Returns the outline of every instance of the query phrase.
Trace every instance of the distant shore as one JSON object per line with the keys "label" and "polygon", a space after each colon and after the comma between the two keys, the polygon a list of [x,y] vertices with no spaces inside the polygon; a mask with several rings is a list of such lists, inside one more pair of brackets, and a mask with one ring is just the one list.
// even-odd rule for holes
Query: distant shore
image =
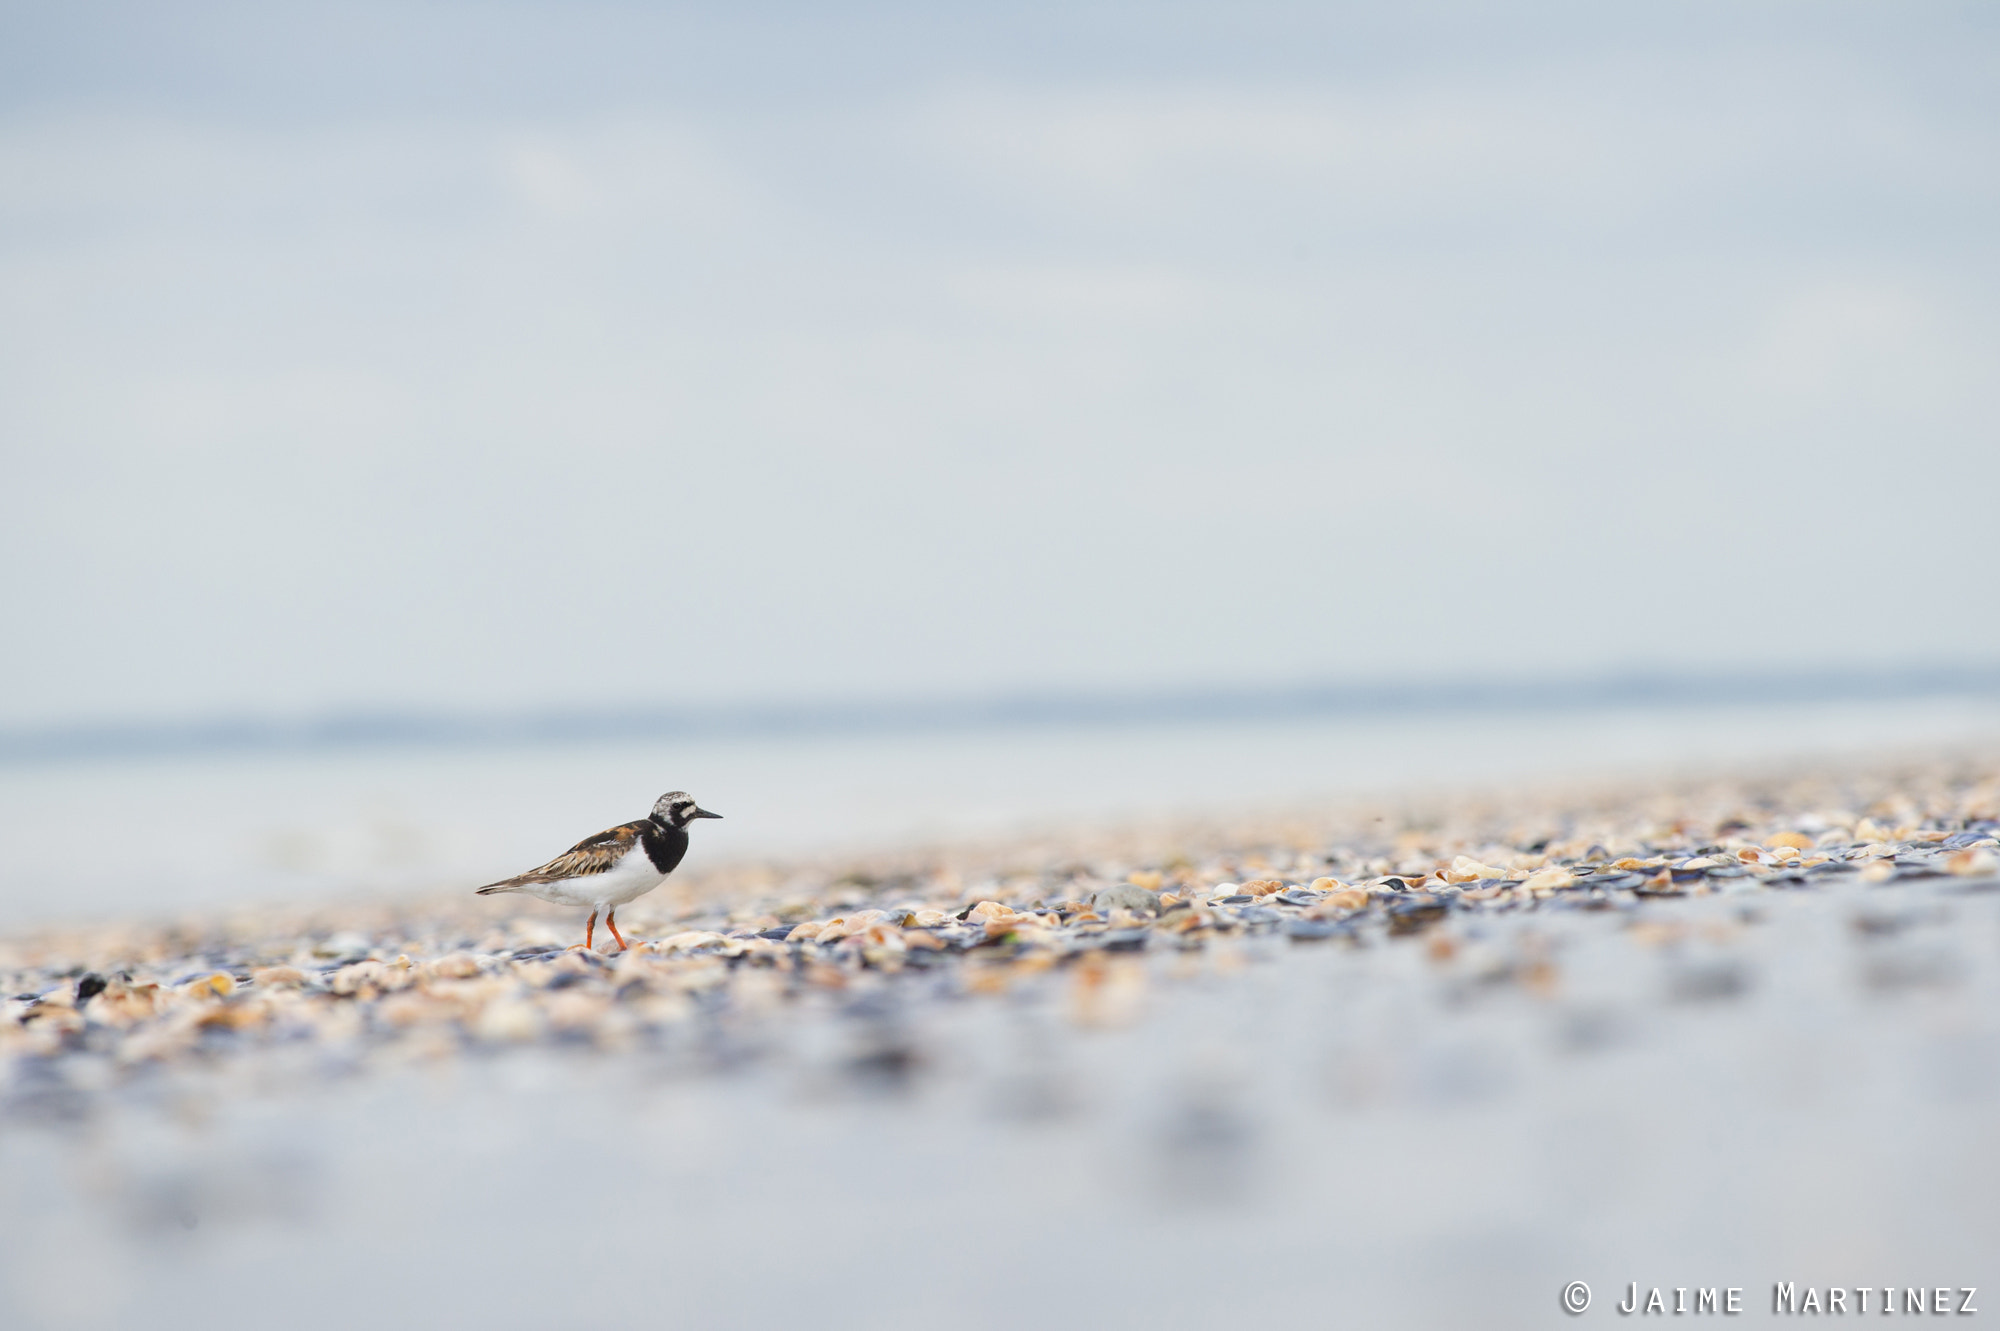
{"label": "distant shore", "polygon": [[1631,671],[1536,679],[1481,676],[1106,691],[1052,690],[924,699],[807,700],[676,709],[637,700],[613,707],[529,709],[479,714],[403,709],[352,710],[305,717],[218,716],[176,721],[131,721],[0,727],[0,764],[235,753],[298,753],[404,748],[477,748],[642,739],[731,739],[841,735],[886,735],[1075,726],[1391,717],[1433,714],[1789,706],[1947,699],[2000,700],[2000,665],[1934,664],[1925,666],[1747,671]]}

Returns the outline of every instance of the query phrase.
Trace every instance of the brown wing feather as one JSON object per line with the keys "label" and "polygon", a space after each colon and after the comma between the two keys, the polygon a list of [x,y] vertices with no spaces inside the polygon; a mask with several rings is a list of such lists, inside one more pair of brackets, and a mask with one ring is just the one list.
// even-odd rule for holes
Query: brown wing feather
{"label": "brown wing feather", "polygon": [[646,824],[643,820],[612,828],[583,840],[561,855],[543,865],[517,876],[476,889],[481,892],[529,883],[544,883],[606,872],[619,862],[636,844]]}

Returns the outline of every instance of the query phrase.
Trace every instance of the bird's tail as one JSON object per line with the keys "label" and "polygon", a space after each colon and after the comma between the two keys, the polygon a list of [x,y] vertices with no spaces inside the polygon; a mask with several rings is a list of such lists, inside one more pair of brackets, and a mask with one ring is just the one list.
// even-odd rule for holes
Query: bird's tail
{"label": "bird's tail", "polygon": [[479,895],[487,895],[519,890],[516,880],[504,880],[477,888],[475,892]]}

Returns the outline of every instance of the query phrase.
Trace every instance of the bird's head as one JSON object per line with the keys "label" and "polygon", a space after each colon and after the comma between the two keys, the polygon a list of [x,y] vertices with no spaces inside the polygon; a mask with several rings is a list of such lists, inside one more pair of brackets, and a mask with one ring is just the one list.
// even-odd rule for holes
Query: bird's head
{"label": "bird's head", "polygon": [[693,820],[702,818],[719,819],[721,815],[700,809],[693,797],[684,792],[677,791],[663,794],[656,802],[651,814],[655,821],[667,827],[679,829],[684,828]]}

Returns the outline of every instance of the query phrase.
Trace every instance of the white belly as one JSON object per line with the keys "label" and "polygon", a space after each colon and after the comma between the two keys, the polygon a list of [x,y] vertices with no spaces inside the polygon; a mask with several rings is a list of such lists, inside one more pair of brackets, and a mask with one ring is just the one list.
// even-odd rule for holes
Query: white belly
{"label": "white belly", "polygon": [[624,904],[656,888],[666,877],[652,863],[642,846],[635,846],[613,868],[603,873],[547,883],[524,884],[522,890],[553,904],[582,907],[607,908]]}

